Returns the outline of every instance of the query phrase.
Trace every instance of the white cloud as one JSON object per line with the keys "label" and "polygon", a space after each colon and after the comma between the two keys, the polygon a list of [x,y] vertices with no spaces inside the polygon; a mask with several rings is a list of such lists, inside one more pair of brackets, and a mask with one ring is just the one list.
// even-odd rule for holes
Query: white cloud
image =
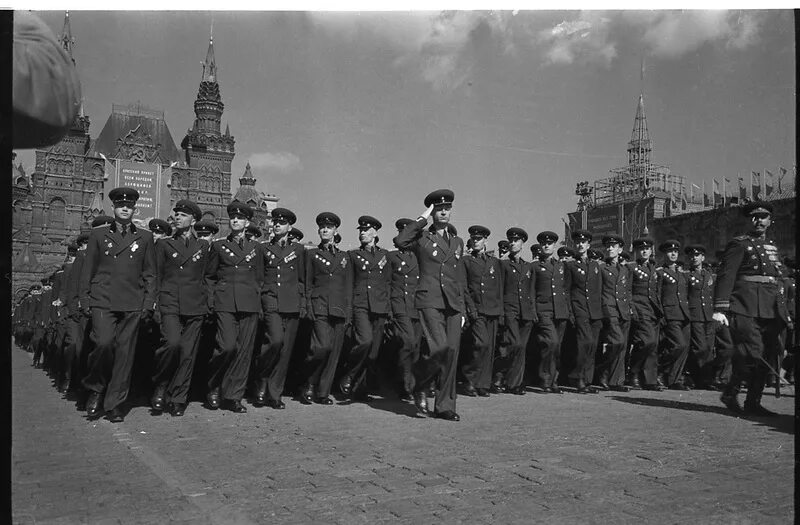
{"label": "white cloud", "polygon": [[608,66],[617,55],[616,46],[610,37],[610,19],[593,12],[582,12],[577,20],[565,20],[551,28],[539,31],[538,41],[545,46],[543,50],[547,62],[554,64],[570,64],[576,61],[584,63],[598,63]]}
{"label": "white cloud", "polygon": [[252,154],[248,160],[252,169],[261,170],[269,170],[282,173],[289,173],[302,169],[302,164],[299,158],[295,155],[289,152],[264,152]]}

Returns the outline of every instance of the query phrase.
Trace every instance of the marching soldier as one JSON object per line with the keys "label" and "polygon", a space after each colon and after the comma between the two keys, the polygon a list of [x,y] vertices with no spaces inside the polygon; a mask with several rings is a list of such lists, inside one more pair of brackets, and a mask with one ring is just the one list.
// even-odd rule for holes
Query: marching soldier
{"label": "marching soldier", "polygon": [[684,253],[689,257],[690,269],[687,275],[688,287],[688,300],[690,323],[690,348],[688,365],[695,387],[706,389],[716,389],[712,387],[713,380],[711,366],[713,359],[713,347],[715,335],[715,323],[712,318],[713,314],[713,301],[714,275],[704,264],[706,249],[702,244],[691,244],[685,248]]}
{"label": "marching soldier", "polygon": [[[630,334],[632,353],[630,361],[630,369],[626,383],[629,387],[658,391],[663,389],[658,383],[658,352],[659,334],[658,327],[663,314],[660,295],[659,277],[655,263],[651,260],[654,243],[650,238],[640,238],[633,241],[635,260],[628,266],[631,270],[633,315]],[[644,378],[644,385],[640,382]]]}
{"label": "marching soldier", "polygon": [[494,347],[497,336],[499,320],[503,313],[503,294],[501,262],[496,258],[486,254],[486,245],[490,230],[484,226],[474,225],[468,229],[473,252],[463,258],[468,292],[465,296],[467,317],[470,323],[468,335],[470,344],[468,348],[471,353],[466,360],[461,372],[466,380],[465,395],[488,397],[491,384]]}
{"label": "marching soldier", "polygon": [[86,406],[88,416],[98,415],[101,403],[111,422],[122,422],[124,418],[122,406],[128,394],[140,320],[151,318],[155,304],[155,260],[152,234],[135,226],[131,221],[139,195],[135,189],[120,187],[109,191],[109,197],[113,204],[115,220],[110,226],[94,229],[90,234],[81,276],[80,306],[92,317],[92,336],[95,346],[87,359],[88,371],[82,383],[91,393]]}
{"label": "marching soldier", "polygon": [[320,242],[317,248],[306,250],[306,285],[308,302],[307,315],[312,323],[312,332],[308,355],[306,359],[307,371],[307,379],[301,390],[301,402],[306,405],[315,402],[325,405],[333,405],[330,393],[345,334],[345,327],[350,321],[353,294],[352,287],[353,274],[350,267],[350,256],[336,247],[334,240],[338,234],[337,229],[341,224],[340,218],[335,214],[330,212],[322,212],[316,218]]}
{"label": "marching soldier", "polygon": [[[451,190],[437,190],[426,196],[424,203],[427,209],[417,220],[405,227],[393,241],[399,249],[411,249],[415,252],[420,268],[420,280],[415,299],[423,329],[428,345],[429,355],[420,357],[414,368],[415,384],[414,399],[419,415],[429,415],[425,391],[438,375],[440,384],[436,395],[434,417],[457,422],[460,418],[456,411],[456,373],[461,332],[464,322],[464,298],[466,286],[461,258],[464,252],[464,243],[449,223],[454,195]],[[433,224],[426,230],[427,219],[432,216]]]}
{"label": "marching soldier", "polygon": [[300,318],[306,316],[305,259],[304,249],[300,244],[291,242],[289,234],[297,218],[293,212],[284,208],[274,208],[271,213],[273,228],[273,236],[268,243],[263,244],[264,285],[261,295],[262,308],[264,313],[264,340],[260,348],[260,354],[256,360],[255,373],[256,391],[254,403],[257,406],[268,406],[274,409],[282,409],[286,406],[281,400],[289,364],[297,334]]}
{"label": "marching soldier", "polygon": [[[195,397],[195,392],[201,396],[205,396],[207,392],[207,386],[209,374],[208,366],[216,343],[216,318],[210,309],[202,324],[200,341],[195,361],[190,390],[190,397]],[[218,226],[212,220],[200,220],[194,224],[193,229],[198,240],[203,240],[208,242],[210,246],[219,230]],[[207,293],[212,293],[209,287]]]}
{"label": "marching soldier", "polygon": [[602,305],[604,317],[604,324],[601,336],[601,340],[605,347],[604,355],[598,366],[599,378],[599,386],[604,390],[627,392],[629,388],[623,385],[625,377],[625,356],[629,329],[632,312],[630,294],[630,270],[619,262],[619,256],[623,249],[624,239],[616,234],[603,236],[603,244],[605,248],[606,260],[600,269],[603,273]]}
{"label": "marching soldier", "polygon": [[166,221],[162,219],[158,218],[152,218],[148,223],[148,227],[152,234],[153,234],[154,242],[157,242],[162,239],[170,237],[173,229],[171,225]]}
{"label": "marching soldier", "polygon": [[769,369],[777,362],[776,353],[780,347],[779,336],[785,325],[791,321],[786,307],[782,271],[776,244],[765,235],[772,222],[773,207],[769,202],[754,202],[743,207],[743,213],[750,219],[752,227],[748,234],[736,237],[728,243],[721,261],[715,291],[713,320],[730,327],[734,345],[733,366],[732,376],[721,397],[723,404],[735,413],[743,413],[737,398],[741,382],[747,380],[747,394],[744,405],[744,412],[759,416],[774,416],[775,413],[761,406],[761,399]]}
{"label": "marching soldier", "polygon": [[219,230],[218,226],[212,222],[207,220],[202,220],[195,223],[194,228],[195,233],[198,238],[199,239],[208,241],[210,244],[213,240],[213,236],[217,234]]}
{"label": "marching soldier", "polygon": [[164,343],[155,351],[152,381],[156,385],[151,401],[151,406],[156,413],[168,408],[174,417],[181,417],[186,410],[190,385],[204,318],[208,313],[208,296],[204,276],[209,257],[210,244],[197,238],[191,228],[202,215],[198,205],[189,200],[179,200],[173,208],[175,225],[175,236],[164,238],[156,244],[156,257],[158,292],[158,307],[160,311],[161,327]]}
{"label": "marching soldier", "polygon": [[261,238],[262,234],[261,230],[254,224],[250,223],[245,230],[245,238],[248,240],[257,240]]}
{"label": "marching soldier", "polygon": [[537,240],[542,249],[543,257],[531,263],[531,284],[535,312],[538,319],[535,336],[540,358],[538,370],[539,382],[543,393],[562,393],[557,383],[561,347],[567,323],[571,317],[570,304],[568,297],[569,284],[566,278],[564,263],[555,257],[555,244],[558,240],[558,235],[551,231],[544,231],[537,234]]}
{"label": "marching soldier", "polygon": [[686,273],[677,267],[677,262],[681,246],[677,240],[668,240],[660,245],[659,250],[665,254],[665,264],[658,271],[661,304],[664,312],[663,341],[663,348],[662,359],[659,365],[666,386],[671,389],[680,390],[690,389],[683,381],[682,376],[689,349],[689,335],[690,331],[689,316],[689,308],[687,300],[688,290]]}
{"label": "marching soldier", "polygon": [[591,385],[594,377],[595,355],[603,322],[602,295],[602,272],[598,262],[589,258],[588,253],[593,234],[586,230],[576,230],[571,235],[577,249],[577,260],[567,263],[566,267],[569,274],[571,310],[573,314],[576,334],[576,349],[575,366],[569,373],[570,382],[576,387],[578,393],[597,393]]}
{"label": "marching soldier", "polygon": [[258,324],[258,317],[261,312],[260,293],[264,277],[262,248],[259,243],[245,238],[245,231],[254,212],[247,204],[234,200],[227,207],[230,232],[228,236],[212,243],[205,275],[210,287],[209,291],[210,307],[216,312],[217,324],[216,346],[209,364],[209,374],[207,400],[209,408],[216,409],[225,404],[234,413],[245,413],[246,409],[241,402],[245,392]]}
{"label": "marching soldier", "polygon": [[498,243],[498,254],[497,258],[500,260],[503,260],[507,258],[509,250],[509,242],[505,239],[501,239]]}
{"label": "marching soldier", "polygon": [[503,310],[504,320],[503,337],[493,391],[499,392],[498,380],[502,377],[505,383],[506,391],[518,395],[525,395],[524,373],[525,375],[526,349],[534,323],[538,322],[536,315],[531,278],[532,264],[524,260],[521,256],[522,245],[527,242],[528,236],[526,231],[517,227],[507,229],[506,235],[509,245],[508,259],[501,262],[503,291]]}
{"label": "marching soldier", "polygon": [[367,389],[367,375],[371,372],[377,359],[384,332],[384,326],[390,312],[389,293],[389,285],[391,278],[391,267],[388,263],[388,251],[376,245],[377,232],[382,226],[379,220],[365,215],[358,218],[360,248],[349,251],[350,262],[353,275],[353,329],[354,345],[349,354],[344,368],[345,372],[339,383],[341,392],[356,399],[369,400]]}
{"label": "marching soldier", "polygon": [[74,348],[72,344],[73,330],[68,305],[68,295],[70,283],[79,280],[73,272],[74,262],[79,246],[73,242],[68,245],[68,255],[63,267],[63,276],[56,301],[58,310],[59,332],[56,341],[57,362],[59,363],[59,375],[56,379],[56,385],[59,392],[65,393],[69,390],[74,362]]}
{"label": "marching soldier", "polygon": [[577,255],[574,250],[565,246],[559,247],[556,253],[559,260],[565,263],[571,262],[575,260]]}
{"label": "marching soldier", "polygon": [[81,411],[85,410],[86,400],[86,392],[82,384],[82,378],[88,373],[87,357],[90,347],[89,333],[90,325],[90,317],[83,313],[80,307],[80,281],[89,237],[88,233],[82,233],[75,239],[78,249],[72,267],[73,278],[69,280],[66,291],[67,301],[68,320],[67,324],[69,335],[65,355],[72,356],[72,361],[70,387],[76,394],[77,400],[77,408]]}
{"label": "marching soldier", "polygon": [[299,229],[295,227],[291,227],[293,228],[287,234],[290,241],[294,243],[300,243],[304,237],[304,233]]}

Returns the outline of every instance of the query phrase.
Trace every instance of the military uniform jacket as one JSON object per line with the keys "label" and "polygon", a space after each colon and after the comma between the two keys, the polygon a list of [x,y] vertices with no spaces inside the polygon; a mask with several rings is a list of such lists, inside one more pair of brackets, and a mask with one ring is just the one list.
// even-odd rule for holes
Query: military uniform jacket
{"label": "military uniform jacket", "polygon": [[205,279],[206,266],[209,262],[210,243],[191,234],[187,243],[182,236],[161,239],[156,245],[156,255],[158,290],[158,306],[161,313],[191,316],[208,314],[208,285]]}
{"label": "military uniform jacket", "polygon": [[107,227],[97,228],[90,233],[81,275],[81,305],[123,312],[154,308],[156,296],[154,243],[152,234],[131,224],[124,239],[118,230],[116,222]]}
{"label": "military uniform jacket", "polygon": [[85,259],[86,250],[79,250],[76,255],[75,259],[72,264],[71,273],[71,278],[68,279],[65,292],[66,297],[67,314],[74,317],[79,315],[80,285],[80,280]]}
{"label": "military uniform jacket", "polygon": [[330,316],[350,319],[352,300],[353,277],[349,254],[333,247],[331,251],[320,247],[307,250],[305,263],[306,273],[305,283],[308,302],[308,309],[316,316]]}
{"label": "military uniform jacket", "polygon": [[503,291],[503,304],[504,316],[508,318],[516,318],[526,320],[533,320],[536,314],[533,297],[533,286],[531,278],[532,265],[520,257],[513,259],[501,260]]}
{"label": "military uniform jacket", "polygon": [[603,315],[602,302],[602,288],[603,284],[601,266],[598,261],[578,259],[567,263],[566,270],[569,274],[571,310],[575,317],[594,319],[602,319]]}
{"label": "military uniform jacket", "polygon": [[657,271],[659,278],[659,285],[661,301],[665,320],[689,320],[688,292],[687,272],[676,269],[671,269],[667,267],[660,267]]}
{"label": "military uniform jacket", "polygon": [[687,272],[689,315],[691,321],[707,322],[712,320],[713,308],[714,275],[708,268],[701,268],[697,270]]}
{"label": "military uniform jacket", "polygon": [[264,285],[261,296],[262,306],[265,312],[293,313],[300,313],[305,314],[306,305],[305,268],[305,250],[300,243],[287,243],[283,247],[279,242],[262,244],[265,270]]}
{"label": "military uniform jacket", "polygon": [[20,318],[20,321],[26,323],[35,322],[35,316],[37,300],[39,295],[32,293],[24,301]]}
{"label": "military uniform jacket", "polygon": [[714,305],[715,310],[726,311],[753,318],[772,318],[779,317],[787,321],[788,316],[781,264],[778,258],[777,247],[773,241],[746,236],[738,236],[728,243],[722,258],[716,281]]}
{"label": "military uniform jacket", "polygon": [[503,287],[501,262],[497,258],[485,254],[471,255],[464,255],[463,261],[467,285],[467,292],[465,296],[466,306],[466,312],[469,318],[474,319],[479,315],[484,316],[503,316]]}
{"label": "military uniform jacket", "polygon": [[550,258],[546,260],[537,260],[531,263],[531,275],[532,287],[535,299],[535,309],[538,316],[544,313],[552,314],[555,319],[568,319],[570,315],[570,301],[568,295],[569,286],[568,277],[564,263],[555,258]]}
{"label": "military uniform jacket", "polygon": [[353,277],[353,300],[352,304],[354,308],[362,308],[376,314],[390,314],[390,307],[389,292],[391,277],[391,267],[388,260],[388,251],[377,246],[372,250],[360,248],[348,251]]}
{"label": "military uniform jacket", "polygon": [[52,293],[52,288],[48,286],[49,287],[43,287],[41,295],[40,295],[36,306],[35,317],[36,324],[40,326],[48,326],[50,322],[49,318]]}
{"label": "military uniform jacket", "polygon": [[409,250],[395,250],[388,253],[389,264],[391,268],[390,297],[391,309],[394,316],[406,316],[417,319],[418,315],[414,300],[419,280],[419,266],[414,252]]}
{"label": "military uniform jacket", "polygon": [[62,307],[51,304],[58,301],[61,296],[63,288],[65,284],[65,272],[62,268],[54,274],[53,281],[48,314],[48,323],[56,323],[62,318]]}
{"label": "military uniform jacket", "polygon": [[651,261],[640,260],[634,265],[627,265],[631,269],[632,289],[632,301],[635,314],[638,319],[658,319],[663,317],[659,287],[659,277],[655,263]]}
{"label": "military uniform jacket", "polygon": [[787,312],[790,320],[794,321],[796,318],[796,281],[794,277],[786,277],[784,280],[784,287],[786,291],[786,298]]}
{"label": "military uniform jacket", "polygon": [[242,247],[229,235],[228,237],[214,241],[211,245],[206,272],[206,279],[209,284],[210,306],[216,312],[235,312],[258,313],[262,311],[260,295],[264,277],[262,245],[252,240],[243,239]]}
{"label": "military uniform jacket", "polygon": [[602,299],[603,317],[608,318],[614,317],[625,320],[630,320],[632,312],[631,299],[631,287],[630,270],[625,266],[618,264],[603,264],[600,271],[603,272],[603,286]]}
{"label": "military uniform jacket", "polygon": [[420,279],[415,298],[415,304],[418,309],[430,308],[441,309],[449,308],[465,314],[466,279],[461,261],[464,251],[463,239],[455,235],[450,235],[448,241],[436,232],[433,225],[425,231],[426,219],[420,217],[414,222],[409,224],[394,238],[394,244],[400,249],[410,249],[415,252],[420,270]]}

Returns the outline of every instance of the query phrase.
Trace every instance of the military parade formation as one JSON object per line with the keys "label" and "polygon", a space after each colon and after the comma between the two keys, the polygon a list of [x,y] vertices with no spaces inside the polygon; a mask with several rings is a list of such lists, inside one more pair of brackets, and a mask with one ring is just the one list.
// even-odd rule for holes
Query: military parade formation
{"label": "military parade formation", "polygon": [[[348,251],[339,249],[341,219],[328,210],[316,215],[319,243],[306,248],[293,211],[281,207],[271,211],[272,229],[264,234],[252,223],[253,209],[235,200],[227,206],[230,234],[218,239],[218,225],[201,219],[203,212],[195,202],[178,200],[169,221],[153,218],[146,229],[133,223],[139,192],[122,187],[109,192],[115,216],[101,216],[70,244],[64,266],[35,286],[14,306],[12,322],[16,345],[32,354],[33,365],[45,369],[59,389],[92,419],[105,414],[112,423],[124,421],[132,387],[143,387],[153,412],[182,416],[193,399],[202,398],[207,409],[246,413],[245,399],[253,406],[284,410],[283,396],[294,396],[301,404],[333,405],[333,393],[353,402],[369,402],[372,395],[395,396],[414,405],[418,416],[457,421],[456,395],[594,394],[600,391],[720,389],[722,403],[734,413],[773,416],[760,402],[764,389],[793,381],[792,362],[796,347],[794,262],[780,259],[777,246],[767,237],[773,210],[769,202],[753,202],[741,207],[751,231],[731,240],[712,265],[703,245],[640,238],[632,241],[630,255],[623,237],[610,233],[599,239],[588,230],[570,231],[572,248],[560,246],[557,233],[540,231],[526,258],[527,231],[515,225],[491,251],[488,227],[471,225],[466,243],[449,221],[455,197],[451,190],[436,190],[423,199],[425,209],[416,219],[398,218],[392,251],[378,245],[382,221],[364,214],[357,221],[359,247]],[[737,399],[742,387],[748,392],[742,406]],[[592,242],[602,241],[602,249],[592,249]]]}

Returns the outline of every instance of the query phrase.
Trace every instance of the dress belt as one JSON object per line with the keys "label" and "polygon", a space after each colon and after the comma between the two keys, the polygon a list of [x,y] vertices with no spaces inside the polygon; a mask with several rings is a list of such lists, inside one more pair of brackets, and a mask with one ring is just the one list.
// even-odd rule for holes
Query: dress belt
{"label": "dress belt", "polygon": [[777,283],[777,278],[772,276],[756,275],[746,275],[739,278],[740,281],[748,282],[763,283]]}

